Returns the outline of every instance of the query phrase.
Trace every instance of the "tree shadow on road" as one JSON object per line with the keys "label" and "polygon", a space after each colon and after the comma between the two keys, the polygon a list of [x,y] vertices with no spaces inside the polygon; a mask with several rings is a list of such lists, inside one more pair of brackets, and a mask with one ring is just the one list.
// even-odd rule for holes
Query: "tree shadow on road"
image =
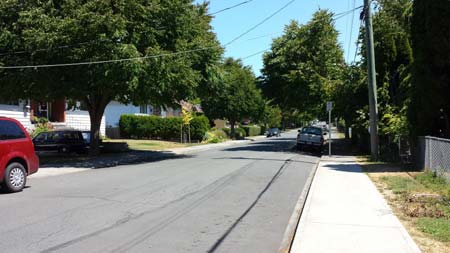
{"label": "tree shadow on road", "polygon": [[181,155],[165,151],[129,151],[127,152],[102,154],[98,156],[94,157],[86,155],[64,154],[66,155],[47,153],[43,153],[39,155],[41,162],[40,168],[90,168],[95,169],[111,167],[122,165],[127,165],[147,163],[171,159],[178,159],[191,157],[187,155]]}

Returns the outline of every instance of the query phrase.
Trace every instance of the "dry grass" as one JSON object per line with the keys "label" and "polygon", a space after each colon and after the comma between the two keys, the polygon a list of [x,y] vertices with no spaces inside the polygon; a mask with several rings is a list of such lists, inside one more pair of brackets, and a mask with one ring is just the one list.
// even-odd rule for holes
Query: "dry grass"
{"label": "dry grass", "polygon": [[[424,221],[424,219],[434,219],[419,217],[422,215],[430,215],[427,209],[424,210],[411,205],[413,201],[409,200],[406,196],[410,196],[416,194],[443,194],[442,192],[438,192],[432,187],[417,182],[416,178],[422,174],[419,172],[412,172],[404,171],[401,166],[383,163],[377,163],[369,162],[366,157],[362,157],[358,161],[377,187],[391,207],[396,215],[401,221],[421,250],[425,253],[446,253],[450,252],[450,242],[445,240],[438,240],[439,236],[432,234],[422,232],[423,228],[419,228],[419,223]],[[439,215],[442,213],[436,213],[435,210],[431,210],[430,214]],[[442,228],[445,234],[448,228]],[[447,206],[444,206],[445,209],[449,207],[447,202]],[[423,203],[420,207],[424,207]],[[448,238],[448,234],[444,236]]]}

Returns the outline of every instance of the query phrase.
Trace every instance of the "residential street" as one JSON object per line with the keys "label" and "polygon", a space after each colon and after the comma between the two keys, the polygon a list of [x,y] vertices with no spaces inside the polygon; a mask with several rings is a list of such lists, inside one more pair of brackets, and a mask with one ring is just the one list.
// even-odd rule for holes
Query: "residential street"
{"label": "residential street", "polygon": [[306,181],[319,157],[298,154],[291,150],[295,142],[295,131],[278,138],[271,138],[233,146],[194,153],[185,158],[166,160],[152,163],[91,170],[63,175],[29,179],[27,188],[20,194],[0,194],[0,247],[3,252],[276,252],[280,245],[289,220]]}

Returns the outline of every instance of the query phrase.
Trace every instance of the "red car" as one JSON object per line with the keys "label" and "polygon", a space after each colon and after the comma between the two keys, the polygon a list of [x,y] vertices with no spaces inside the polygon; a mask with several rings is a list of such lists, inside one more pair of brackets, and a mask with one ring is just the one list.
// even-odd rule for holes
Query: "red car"
{"label": "red car", "polygon": [[16,192],[20,191],[26,186],[26,176],[37,172],[39,167],[39,160],[35,152],[33,143],[29,135],[22,125],[16,120],[10,118],[0,117],[0,181],[2,190],[9,192]]}

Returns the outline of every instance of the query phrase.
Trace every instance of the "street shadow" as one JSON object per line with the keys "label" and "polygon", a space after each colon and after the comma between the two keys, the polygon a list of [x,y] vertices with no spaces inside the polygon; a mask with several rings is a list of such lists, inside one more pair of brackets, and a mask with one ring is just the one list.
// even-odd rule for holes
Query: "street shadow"
{"label": "street shadow", "polygon": [[[219,160],[229,160],[227,159],[236,160],[245,160],[264,161],[277,161],[284,162],[287,160],[285,159],[275,159],[265,158],[261,158],[253,157],[255,158],[249,157],[221,157],[219,158],[214,158],[212,159]],[[290,162],[293,163],[302,163],[313,164],[317,164],[314,162],[303,160],[291,159]]]}
{"label": "street shadow", "polygon": [[363,173],[363,172],[362,168],[355,163],[349,163],[347,164],[328,164],[324,167],[326,168],[337,171],[342,172],[361,173]]}
{"label": "street shadow", "polygon": [[245,151],[266,152],[291,152],[293,151],[292,147],[296,144],[295,143],[294,139],[290,139],[280,140],[276,139],[278,140],[264,141],[258,142],[243,146],[236,147],[224,149],[224,151]]}
{"label": "street shadow", "polygon": [[23,190],[22,191],[13,193],[5,191],[6,190],[2,189],[1,185],[0,187],[0,195],[7,195],[14,194],[18,194],[22,192],[27,190],[28,189],[32,187],[30,186],[25,186]]}
{"label": "street shadow", "polygon": [[156,162],[164,160],[187,158],[191,156],[175,154],[171,152],[161,151],[127,151],[129,152],[100,154],[102,155],[94,157],[86,155],[77,155],[73,154],[59,155],[40,153],[39,155],[41,162],[40,168],[89,168],[96,169],[112,167],[122,165],[132,165],[145,163]]}

